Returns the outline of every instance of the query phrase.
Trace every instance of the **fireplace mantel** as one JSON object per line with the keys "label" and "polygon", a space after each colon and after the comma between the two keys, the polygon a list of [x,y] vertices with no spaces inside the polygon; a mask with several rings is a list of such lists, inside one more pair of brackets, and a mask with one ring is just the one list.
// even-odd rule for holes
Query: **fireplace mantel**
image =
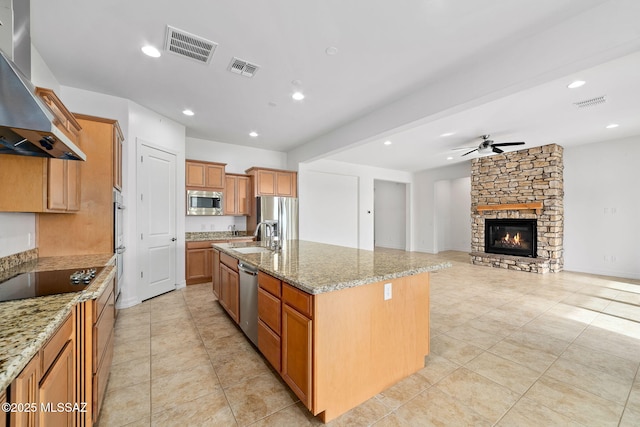
{"label": "fireplace mantel", "polygon": [[482,213],[486,211],[514,210],[535,210],[536,214],[540,215],[543,207],[543,202],[531,202],[529,203],[507,204],[485,205],[478,205],[477,208],[478,213]]}

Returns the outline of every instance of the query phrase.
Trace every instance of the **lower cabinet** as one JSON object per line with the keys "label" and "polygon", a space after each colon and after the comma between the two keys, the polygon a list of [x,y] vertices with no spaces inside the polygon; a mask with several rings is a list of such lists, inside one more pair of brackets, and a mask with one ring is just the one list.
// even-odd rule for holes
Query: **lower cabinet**
{"label": "lower cabinet", "polygon": [[312,387],[313,311],[313,296],[297,289],[261,271],[258,274],[258,348],[307,408],[312,409]]}
{"label": "lower cabinet", "polygon": [[220,299],[220,251],[214,248],[212,251],[212,268],[211,266],[212,274],[212,291],[216,298]]}
{"label": "lower cabinet", "polygon": [[220,303],[236,323],[240,323],[239,302],[239,275],[237,266],[238,260],[223,253],[220,256],[220,295],[219,299]]}
{"label": "lower cabinet", "polygon": [[74,426],[78,412],[70,411],[58,405],[74,405],[79,401],[76,397],[76,355],[74,329],[75,319],[75,309],[49,340],[14,380],[10,387],[10,403],[15,404],[22,404],[21,409],[29,408],[28,411],[19,411],[10,413],[10,425],[15,427],[24,426]]}
{"label": "lower cabinet", "polygon": [[[212,244],[217,243],[227,243],[231,240],[209,240],[205,241],[196,241],[186,242],[185,278],[187,285],[197,284],[211,282],[213,278],[213,268],[216,264],[212,262],[213,251]],[[246,239],[234,239],[233,242],[249,242],[254,240],[251,236]]]}

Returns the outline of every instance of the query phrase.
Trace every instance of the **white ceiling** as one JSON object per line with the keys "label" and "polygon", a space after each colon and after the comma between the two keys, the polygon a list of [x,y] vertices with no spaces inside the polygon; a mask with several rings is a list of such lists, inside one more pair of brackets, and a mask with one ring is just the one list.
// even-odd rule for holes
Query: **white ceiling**
{"label": "white ceiling", "polygon": [[[302,161],[321,157],[394,169],[417,171],[461,160],[451,148],[475,145],[480,134],[490,133],[495,141],[526,141],[528,146],[556,143],[570,145],[640,134],[640,23],[640,2],[632,0],[345,0],[260,0],[159,2],[155,0],[31,0],[32,42],[61,84],[127,98],[187,126],[187,136],[281,151]],[[167,24],[218,43],[213,59],[208,66],[164,52],[159,59],[144,56],[139,49],[146,43],[163,49]],[[261,65],[252,80],[229,72],[227,68],[233,56]],[[572,102],[606,94],[607,104],[578,111]],[[588,81],[581,89],[570,90],[565,87],[574,77]],[[293,101],[290,94],[299,89],[307,95],[303,101]],[[180,113],[186,107],[196,112],[192,118]],[[603,129],[610,121],[621,124],[617,129]],[[339,49],[335,56],[324,53],[329,46]],[[250,138],[249,131],[257,131],[260,137]],[[444,132],[456,132],[450,137],[439,137]],[[394,143],[388,147],[381,144],[387,139]],[[455,160],[445,159],[452,152]]]}

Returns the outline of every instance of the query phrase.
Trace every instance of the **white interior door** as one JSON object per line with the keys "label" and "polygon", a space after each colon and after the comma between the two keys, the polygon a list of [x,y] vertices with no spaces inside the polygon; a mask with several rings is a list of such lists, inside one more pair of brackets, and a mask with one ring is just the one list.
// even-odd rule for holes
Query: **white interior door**
{"label": "white interior door", "polygon": [[176,289],[176,156],[140,142],[139,147],[137,180],[138,186],[138,228],[140,232],[140,242],[139,249],[141,271],[140,272],[138,293],[142,301],[172,290]]}

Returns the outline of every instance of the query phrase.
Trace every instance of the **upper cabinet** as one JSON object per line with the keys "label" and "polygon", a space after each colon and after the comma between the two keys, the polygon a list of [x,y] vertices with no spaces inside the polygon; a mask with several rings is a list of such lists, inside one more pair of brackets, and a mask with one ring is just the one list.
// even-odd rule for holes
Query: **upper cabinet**
{"label": "upper cabinet", "polygon": [[[7,184],[0,188],[0,211],[19,212],[53,212],[58,213],[75,212],[80,209],[81,196],[80,183],[80,170],[84,162],[78,161],[9,155],[0,155],[0,179]],[[36,93],[50,110],[54,117],[54,124],[75,144],[81,147],[80,136],[82,128],[80,124],[59,99],[51,89],[36,88]]]}
{"label": "upper cabinet", "polygon": [[[114,243],[113,190],[116,185],[121,185],[120,149],[122,145],[122,133],[117,120],[78,114],[75,117],[82,127],[80,138],[81,147],[88,159],[84,162],[74,161],[50,160],[49,162],[67,162],[68,168],[78,165],[81,185],[80,210],[72,215],[36,215],[39,256],[113,253]],[[67,169],[67,177],[72,175],[71,169]],[[67,204],[72,199],[67,197]]]}
{"label": "upper cabinet", "polygon": [[70,138],[73,143],[77,145],[81,129],[79,124],[71,112],[69,112],[62,102],[51,89],[37,87],[35,92],[44,102],[54,116],[54,123],[66,136]]}
{"label": "upper cabinet", "polygon": [[223,191],[225,186],[225,164],[221,163],[206,162],[191,160],[186,160],[186,184],[187,189],[205,189],[219,191]]}
{"label": "upper cabinet", "polygon": [[11,155],[0,155],[0,178],[6,185],[0,186],[0,211],[9,212],[32,212],[36,213],[47,212],[61,213],[78,211],[80,207],[81,195],[80,170],[84,162],[78,161]]}
{"label": "upper cabinet", "polygon": [[292,171],[254,167],[247,170],[246,173],[253,177],[253,186],[254,196],[276,196],[297,197],[297,172]]}
{"label": "upper cabinet", "polygon": [[250,191],[250,177],[246,175],[226,174],[225,182],[224,201],[224,215],[249,215],[250,211],[249,197]]}

